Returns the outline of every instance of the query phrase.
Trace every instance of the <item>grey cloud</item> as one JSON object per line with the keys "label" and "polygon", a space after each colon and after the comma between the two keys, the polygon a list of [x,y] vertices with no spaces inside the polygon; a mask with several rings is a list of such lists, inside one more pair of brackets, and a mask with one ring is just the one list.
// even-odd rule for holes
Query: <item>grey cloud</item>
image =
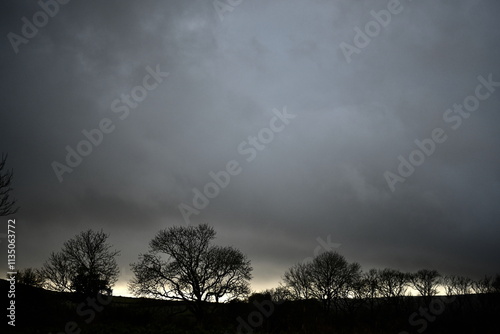
{"label": "grey cloud", "polygon": [[[405,8],[348,64],[339,46],[341,42],[353,43],[354,27],[363,27],[372,18],[369,11],[385,9],[388,1],[274,1],[244,1],[220,21],[210,1],[146,1],[70,2],[15,54],[7,38],[1,41],[3,119],[0,124],[1,150],[9,153],[9,165],[15,169],[15,194],[22,208],[16,217],[23,226],[20,233],[21,266],[38,266],[69,237],[88,227],[102,228],[111,234],[115,246],[121,250],[122,286],[130,274],[128,265],[147,249],[147,243],[159,229],[184,223],[177,205],[192,202],[193,188],[202,188],[210,179],[209,172],[222,170],[230,159],[239,161],[243,169],[200,214],[192,217],[193,223],[207,222],[217,227],[219,242],[239,246],[253,261],[256,290],[279,280],[282,269],[313,255],[317,237],[329,236],[342,245],[339,251],[365,267],[399,267],[408,271],[430,266],[446,273],[463,273],[476,277],[497,272],[498,252],[494,236],[498,234],[498,160],[500,91],[496,91],[455,131],[443,119],[443,112],[474,92],[479,74],[500,82],[498,5],[495,1],[421,2],[400,1]],[[445,128],[448,139],[392,193],[382,174],[387,170],[396,172],[399,154],[406,157],[416,148],[414,140],[428,138],[435,127]],[[111,119],[116,128],[59,184],[50,164],[54,161],[64,162],[66,144],[74,148],[84,137],[80,131],[96,128],[103,118]],[[110,109],[113,101],[142,83],[146,66],[157,66],[170,74],[124,121]],[[269,125],[273,108],[284,108],[297,115],[251,163],[237,150],[239,144]],[[30,17],[38,8],[35,3],[9,1],[2,3],[2,34],[20,31],[22,16]]]}

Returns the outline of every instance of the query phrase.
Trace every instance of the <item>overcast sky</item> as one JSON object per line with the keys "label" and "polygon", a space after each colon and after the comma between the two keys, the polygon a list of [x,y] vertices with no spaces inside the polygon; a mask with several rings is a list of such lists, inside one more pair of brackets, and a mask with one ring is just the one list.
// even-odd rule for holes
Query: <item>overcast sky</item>
{"label": "overcast sky", "polygon": [[[253,290],[276,287],[285,269],[312,256],[320,241],[330,240],[349,261],[358,261],[364,269],[389,267],[409,271],[425,268],[438,270],[444,274],[462,274],[475,278],[500,272],[500,196],[500,115],[500,4],[496,1],[373,1],[220,0],[216,9],[211,1],[73,1],[48,8],[52,15],[45,15],[37,1],[6,0],[0,5],[2,45],[0,50],[1,92],[0,152],[8,153],[8,167],[14,169],[14,195],[21,209],[15,216],[19,267],[40,267],[52,251],[58,251],[65,240],[88,228],[103,229],[121,254],[118,260],[122,274],[114,292],[126,294],[126,283],[131,277],[130,263],[148,250],[148,243],[159,230],[176,225],[208,223],[217,229],[216,244],[237,246],[253,261]],[[219,173],[225,188],[216,188],[209,173],[224,170],[233,174]],[[87,155],[67,159],[68,149]],[[210,198],[194,195],[208,190]],[[94,134],[92,144],[83,132]],[[428,145],[419,150],[416,139]]]}

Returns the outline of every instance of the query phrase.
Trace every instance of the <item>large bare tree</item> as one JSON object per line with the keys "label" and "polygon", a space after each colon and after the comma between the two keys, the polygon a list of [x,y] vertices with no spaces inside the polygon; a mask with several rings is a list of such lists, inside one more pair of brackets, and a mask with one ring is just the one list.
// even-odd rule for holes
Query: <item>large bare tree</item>
{"label": "large bare tree", "polygon": [[107,243],[109,235],[102,231],[94,231],[89,229],[77,235],[73,238],[65,242],[61,251],[56,253],[52,253],[47,261],[44,265],[41,272],[46,281],[47,287],[57,291],[76,292],[83,295],[95,295],[99,293],[111,294],[112,286],[116,283],[119,273],[119,269],[115,257],[119,255],[119,251],[113,250],[111,245]]}
{"label": "large bare tree", "polygon": [[136,296],[150,296],[164,299],[185,301],[198,320],[202,320],[206,311],[206,302],[220,302],[222,298],[231,299],[246,296],[249,292],[249,282],[252,270],[249,260],[238,250],[232,247],[224,247],[212,245],[211,241],[215,238],[216,233],[212,227],[203,224],[198,226],[174,227],[159,231],[150,243],[150,253],[139,255],[139,262],[131,264],[135,276],[129,284],[130,289]]}
{"label": "large bare tree", "polygon": [[7,154],[2,154],[0,162],[0,216],[6,216],[14,214],[18,211],[18,207],[15,207],[16,200],[11,197],[11,193],[12,189],[11,184],[13,176],[13,170],[5,170],[6,162],[7,158]]}

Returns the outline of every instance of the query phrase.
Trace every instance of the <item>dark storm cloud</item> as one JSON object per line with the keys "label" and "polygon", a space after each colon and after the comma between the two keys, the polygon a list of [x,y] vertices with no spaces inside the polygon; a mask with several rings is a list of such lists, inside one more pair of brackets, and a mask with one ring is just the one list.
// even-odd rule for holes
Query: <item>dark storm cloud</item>
{"label": "dark storm cloud", "polygon": [[[218,242],[237,246],[252,258],[256,288],[270,281],[273,285],[288,266],[313,255],[319,237],[343,244],[339,251],[364,267],[435,268],[445,273],[462,273],[476,276],[498,272],[499,198],[499,123],[500,91],[493,92],[455,131],[443,119],[444,112],[474,93],[480,75],[500,82],[498,4],[493,1],[401,1],[402,10],[348,63],[339,45],[343,42],[354,45],[355,27],[362,29],[375,18],[369,13],[387,8],[389,1],[272,1],[244,1],[220,20],[210,1],[72,1],[64,5],[16,54],[6,36],[10,32],[21,34],[22,16],[30,19],[40,8],[36,2],[8,1],[2,4],[2,95],[1,150],[9,153],[9,165],[15,169],[15,194],[22,209],[16,216],[20,223],[19,246],[25,254],[19,260],[23,266],[38,266],[69,237],[88,227],[105,229],[121,252],[122,285],[130,274],[129,263],[134,261],[159,229],[185,223],[178,207],[182,203],[192,206],[193,188],[202,189],[211,179],[208,173],[223,170],[231,159],[239,162],[242,170],[199,214],[190,217],[193,224],[208,222],[218,230]],[[392,192],[383,176],[385,171],[397,172],[399,154],[406,158],[416,147],[414,140],[430,138],[433,128],[444,128],[448,140],[436,146],[435,152]],[[84,137],[82,130],[93,130],[107,117],[115,127],[71,173],[65,173],[60,184],[51,165],[55,161],[64,163],[67,144],[74,149]],[[237,147],[268,126],[274,111],[284,109],[295,116],[250,163]],[[148,67],[169,73],[125,119],[111,109],[112,102],[142,84]]]}

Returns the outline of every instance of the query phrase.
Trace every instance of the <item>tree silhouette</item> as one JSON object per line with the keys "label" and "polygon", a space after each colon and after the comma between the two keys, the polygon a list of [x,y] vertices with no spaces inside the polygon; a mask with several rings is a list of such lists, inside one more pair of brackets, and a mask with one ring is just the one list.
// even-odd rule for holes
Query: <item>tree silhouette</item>
{"label": "tree silhouette", "polygon": [[385,298],[388,302],[397,306],[400,302],[401,298],[406,295],[407,290],[409,282],[409,275],[398,270],[386,268],[387,269],[380,270],[378,274],[379,280],[379,291],[381,296]]}
{"label": "tree silhouette", "polygon": [[310,296],[322,302],[323,305],[328,312],[334,306],[338,309],[340,299],[351,297],[356,283],[360,278],[361,274],[360,264],[356,263],[349,264],[344,257],[336,252],[330,251],[321,254],[315,257],[312,262],[305,264],[297,264],[284,274],[284,280],[288,287],[295,292],[296,297]]}
{"label": "tree silhouette", "polygon": [[472,290],[477,294],[484,294],[494,292],[493,283],[493,278],[490,276],[485,276],[479,280],[473,281],[472,286]]}
{"label": "tree silhouette", "polygon": [[371,299],[372,300],[380,296],[379,289],[380,291],[380,281],[378,273],[376,269],[370,269],[369,271],[363,274],[362,281],[363,279],[365,286],[366,291],[367,289],[367,297]]}
{"label": "tree silhouette", "polygon": [[31,268],[28,268],[24,269],[18,270],[16,277],[16,281],[17,283],[35,287],[43,287],[44,283],[44,280],[40,270]]}
{"label": "tree silhouette", "polygon": [[277,286],[279,287],[264,290],[264,294],[265,292],[271,296],[271,300],[276,303],[280,303],[286,301],[290,301],[295,299],[294,293],[291,291],[289,287],[283,285]]}
{"label": "tree silhouette", "polygon": [[111,294],[112,287],[118,278],[119,272],[115,257],[119,255],[119,251],[111,250],[111,245],[107,244],[107,240],[109,236],[102,231],[87,230],[77,235],[73,238],[65,242],[61,251],[57,253],[52,253],[42,269],[42,274],[46,281],[48,288],[58,291],[73,292],[86,296],[91,296],[101,293]]}
{"label": "tree silhouette", "polygon": [[104,293],[110,295],[112,291],[110,284],[107,283],[106,279],[102,279],[100,275],[95,270],[88,270],[86,267],[82,266],[77,270],[77,275],[73,277],[71,286],[73,290],[85,296],[95,295],[98,293]]}
{"label": "tree silhouette", "polygon": [[362,273],[361,278],[355,283],[354,288],[354,297],[363,300],[367,302],[371,313],[373,315],[375,303],[377,298],[380,297],[380,291],[379,272],[375,269],[371,269],[367,272]]}
{"label": "tree silhouette", "polygon": [[44,264],[41,270],[43,278],[45,279],[47,288],[57,291],[62,292],[72,292],[71,281],[72,270],[71,265],[69,259],[66,255],[61,252],[56,253],[52,252],[48,260]]}
{"label": "tree silhouette", "polygon": [[469,278],[462,276],[453,275],[449,275],[444,277],[443,282],[446,292],[448,296],[455,295],[466,295],[472,292],[473,281]]}
{"label": "tree silhouette", "polygon": [[445,289],[447,296],[456,296],[457,299],[458,311],[461,311],[465,305],[468,295],[472,293],[473,282],[470,278],[462,276],[454,275],[449,275],[442,278],[442,283]]}
{"label": "tree silhouette", "polygon": [[436,295],[438,286],[441,282],[440,278],[441,276],[438,271],[434,270],[421,269],[415,273],[409,275],[409,280],[411,284],[420,294],[424,299],[424,301],[427,305],[430,301],[432,296]]}
{"label": "tree silhouette", "polygon": [[493,301],[492,296],[495,291],[494,282],[493,278],[490,276],[485,276],[479,280],[473,281],[472,289],[478,296],[478,301],[481,308],[481,312],[486,313],[492,311]]}
{"label": "tree silhouette", "polygon": [[[131,291],[136,295],[152,296],[165,299],[185,301],[190,309],[199,321],[204,318],[206,303],[212,301],[218,303],[223,296],[229,299],[247,295],[249,291],[249,281],[251,277],[251,270],[250,261],[238,250],[231,247],[223,247],[211,245],[216,233],[212,227],[203,224],[198,226],[174,227],[159,231],[150,243],[150,253],[139,255],[139,262],[131,264],[135,276],[131,281],[129,286]],[[162,258],[162,254],[167,255],[166,259]]]}
{"label": "tree silhouette", "polygon": [[298,263],[293,266],[287,271],[284,273],[283,280],[285,284],[289,289],[294,299],[309,299],[311,290],[310,265],[305,263]]}
{"label": "tree silhouette", "polygon": [[14,207],[15,203],[16,203],[15,199],[11,199],[10,193],[13,189],[11,188],[11,184],[13,176],[13,170],[8,171],[4,171],[6,163],[7,158],[7,154],[2,154],[0,162],[0,216],[6,216],[14,214],[18,211],[18,207]]}

